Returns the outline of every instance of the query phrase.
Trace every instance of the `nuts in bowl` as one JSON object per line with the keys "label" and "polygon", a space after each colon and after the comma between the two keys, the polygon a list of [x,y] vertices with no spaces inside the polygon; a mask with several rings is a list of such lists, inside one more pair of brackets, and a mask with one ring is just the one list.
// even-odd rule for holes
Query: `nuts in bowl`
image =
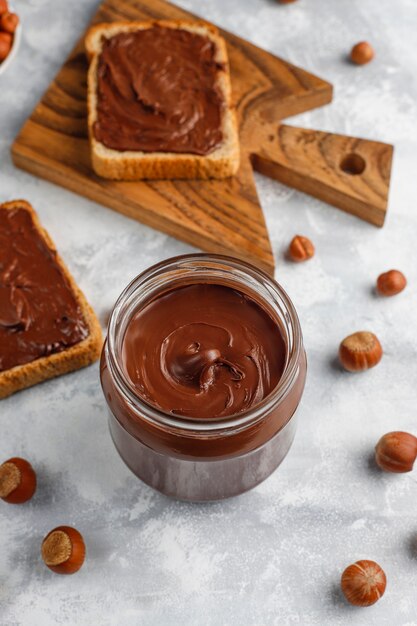
{"label": "nuts in bowl", "polygon": [[7,0],[0,0],[0,74],[3,73],[11,62],[16,52],[20,42],[20,38],[21,28],[19,18],[17,14],[13,12],[12,7],[9,5]]}

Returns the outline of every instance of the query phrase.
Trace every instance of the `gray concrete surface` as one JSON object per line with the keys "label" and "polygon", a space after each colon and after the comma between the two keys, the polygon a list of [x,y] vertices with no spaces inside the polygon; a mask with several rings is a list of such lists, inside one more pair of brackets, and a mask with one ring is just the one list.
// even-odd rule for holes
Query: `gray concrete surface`
{"label": "gray concrete surface", "polygon": [[[309,360],[309,373],[295,445],[283,465],[269,480],[247,495],[221,503],[202,506],[171,502],[138,482],[119,459],[110,441],[97,365],[33,388],[0,403],[0,460],[19,454],[31,460],[39,472],[39,492],[29,505],[15,508],[0,502],[0,623],[5,626],[101,625],[192,626],[300,625],[305,626],[409,626],[417,624],[417,475],[390,476],[378,472],[372,462],[373,445],[385,431],[400,429],[416,432],[417,354],[416,174],[417,170],[417,4],[412,0],[302,0],[286,7],[267,0],[180,0],[180,4],[335,83],[335,100],[330,106],[292,119],[295,124],[392,142],[396,148],[389,217],[382,231],[317,201],[258,176],[257,181],[277,260],[277,276],[292,297],[300,314]],[[140,271],[163,258],[190,251],[190,247],[66,191],[13,168],[8,147],[95,10],[96,0],[15,0],[23,22],[22,47],[10,71],[0,78],[0,201],[24,196],[32,202],[74,275],[104,323],[119,292]],[[76,526],[85,536],[89,557],[83,569],[73,577],[58,577],[44,567],[38,555],[43,535],[62,522]],[[385,568],[389,584],[384,598],[371,609],[353,609],[344,603],[337,584],[344,566],[360,558],[373,558]],[[386,353],[378,368],[358,376],[345,374],[333,363],[340,339],[361,327],[378,333]],[[380,300],[371,292],[377,274],[392,267],[401,268],[409,278],[409,289],[393,300]],[[311,236],[318,253],[310,263],[293,267],[282,258],[289,239],[297,232]],[[353,43],[365,39],[372,41],[378,54],[374,63],[361,69],[347,64],[344,57]]]}

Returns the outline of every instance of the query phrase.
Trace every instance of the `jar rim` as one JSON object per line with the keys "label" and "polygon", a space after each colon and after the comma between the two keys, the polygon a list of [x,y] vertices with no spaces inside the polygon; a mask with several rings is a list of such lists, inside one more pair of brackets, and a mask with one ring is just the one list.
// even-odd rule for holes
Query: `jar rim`
{"label": "jar rim", "polygon": [[[210,434],[227,433],[233,434],[259,421],[286,397],[298,375],[300,354],[303,347],[301,326],[294,305],[285,290],[272,278],[262,270],[242,260],[218,254],[194,253],[169,258],[152,266],[134,278],[122,292],[116,302],[109,318],[107,340],[104,348],[110,373],[118,385],[118,389],[138,417],[150,422],[154,425],[186,433]],[[208,418],[200,418],[169,413],[156,407],[134,392],[127,376],[115,355],[116,355],[116,335],[124,305],[137,291],[153,278],[167,274],[176,267],[192,269],[193,265],[201,270],[209,265],[245,275],[265,286],[283,303],[287,314],[286,319],[291,325],[293,337],[293,345],[282,375],[275,388],[260,402],[247,410],[231,415]],[[240,281],[236,280],[236,290]]]}

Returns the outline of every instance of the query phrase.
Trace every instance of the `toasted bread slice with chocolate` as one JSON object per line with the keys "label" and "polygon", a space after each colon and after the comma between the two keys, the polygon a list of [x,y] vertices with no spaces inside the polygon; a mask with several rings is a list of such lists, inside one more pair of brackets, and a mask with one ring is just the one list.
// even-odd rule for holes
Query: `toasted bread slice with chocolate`
{"label": "toasted bread slice with chocolate", "polygon": [[[216,28],[204,22],[154,20],[147,22],[120,22],[100,24],[93,27],[87,33],[85,44],[90,63],[88,75],[88,124],[93,168],[99,176],[116,180],[222,178],[233,176],[239,167],[240,152],[237,122],[232,100],[230,73],[226,44]],[[192,98],[205,97],[206,107],[197,123],[190,119],[199,109],[196,99],[193,114],[182,119],[182,110],[177,116],[173,115],[166,98],[163,86],[170,90],[176,73],[165,66],[176,56],[169,48],[160,54],[158,49],[159,62],[151,59],[152,69],[142,60],[142,70],[146,78],[146,85],[140,79],[140,73],[132,71],[140,61],[140,55],[129,54],[128,61],[133,64],[130,68],[123,67],[123,80],[111,75],[111,99],[100,87],[100,83],[110,73],[109,64],[106,65],[104,54],[111,55],[112,68],[116,62],[120,63],[120,49],[108,51],[109,46],[119,44],[116,40],[122,34],[133,34],[153,28],[155,37],[165,29],[193,33],[193,39],[189,35],[181,36],[201,42],[203,52],[200,67],[187,68],[193,84],[190,93],[189,109],[193,108]],[[219,140],[207,150],[190,150],[188,144],[181,149],[166,148],[151,149],[146,143],[152,130],[148,125],[153,115],[157,117],[158,133],[176,123],[176,129],[191,142],[198,129],[203,135],[206,130],[200,128],[209,117],[208,111],[216,100]],[[119,115],[129,118],[126,127],[135,129],[133,133],[124,132],[127,147],[116,146],[107,138],[97,138],[97,128],[102,128],[103,115],[100,111],[105,109],[107,122],[117,110]],[[197,84],[212,71],[212,89],[207,97],[207,85]],[[124,133],[116,124],[108,131],[117,139]],[[183,94],[182,86],[188,84],[185,79],[181,86],[177,85],[171,94]],[[166,75],[155,78],[155,73],[162,67]],[[153,101],[155,87],[161,97],[157,102]],[[131,137],[138,137],[138,142],[132,150]],[[212,57],[208,62],[206,54],[210,48]],[[126,76],[131,77],[131,84],[126,85]],[[136,105],[136,113],[140,110],[140,120],[134,113]],[[120,46],[126,46],[126,39]],[[140,144],[143,137],[145,145]],[[153,38],[152,45],[157,46]]]}
{"label": "toasted bread slice with chocolate", "polygon": [[0,399],[35,384],[86,366],[99,359],[102,343],[102,333],[98,319],[58,254],[51,239],[40,223],[36,213],[30,204],[22,199],[0,204]]}

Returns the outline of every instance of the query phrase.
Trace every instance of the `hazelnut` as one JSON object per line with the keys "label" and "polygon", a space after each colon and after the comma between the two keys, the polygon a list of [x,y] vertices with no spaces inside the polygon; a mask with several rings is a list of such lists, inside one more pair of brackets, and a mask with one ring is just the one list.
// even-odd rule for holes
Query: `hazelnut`
{"label": "hazelnut", "polygon": [[61,574],[72,574],[78,571],[84,563],[85,557],[85,544],[82,535],[74,528],[67,526],[59,526],[51,531],[43,540],[41,550],[42,558],[47,567],[56,573]]}
{"label": "hazelnut", "polygon": [[296,235],[292,240],[289,246],[288,251],[288,256],[292,261],[297,262],[302,262],[307,260],[313,257],[315,252],[314,246],[310,239],[300,235]]}
{"label": "hazelnut", "polygon": [[0,15],[8,11],[8,5],[7,0],[0,0]]}
{"label": "hazelnut", "polygon": [[4,61],[8,55],[11,49],[12,45],[12,36],[10,33],[0,32],[0,62]]}
{"label": "hazelnut", "polygon": [[353,372],[366,370],[373,367],[378,364],[382,357],[383,353],[382,347],[377,337],[373,333],[366,331],[359,331],[345,338],[341,343],[339,349],[339,358],[342,365],[346,370]]}
{"label": "hazelnut", "polygon": [[12,458],[5,462],[0,467],[0,498],[8,503],[15,504],[21,504],[31,499],[36,490],[36,485],[37,481],[35,472],[29,462],[21,458]]}
{"label": "hazelnut", "polygon": [[406,278],[403,273],[398,270],[390,270],[380,275],[377,280],[377,291],[380,295],[385,296],[392,296],[396,295],[405,289],[407,282]]}
{"label": "hazelnut", "polygon": [[373,60],[375,54],[373,49],[371,45],[367,42],[360,42],[353,47],[351,51],[350,57],[352,62],[358,65],[363,65],[368,63]]}
{"label": "hazelnut", "polygon": [[19,23],[19,18],[16,13],[6,12],[1,15],[0,22],[0,29],[13,35]]}
{"label": "hazelnut", "polygon": [[406,432],[395,431],[386,434],[380,439],[375,448],[375,456],[376,462],[381,469],[390,472],[399,473],[403,473],[411,471],[417,456],[417,438],[413,435]]}
{"label": "hazelnut", "polygon": [[368,560],[361,560],[347,567],[344,571],[341,578],[341,589],[347,600],[352,605],[365,607],[372,605],[378,601],[384,594],[386,587],[386,576],[383,570],[376,562]]}

